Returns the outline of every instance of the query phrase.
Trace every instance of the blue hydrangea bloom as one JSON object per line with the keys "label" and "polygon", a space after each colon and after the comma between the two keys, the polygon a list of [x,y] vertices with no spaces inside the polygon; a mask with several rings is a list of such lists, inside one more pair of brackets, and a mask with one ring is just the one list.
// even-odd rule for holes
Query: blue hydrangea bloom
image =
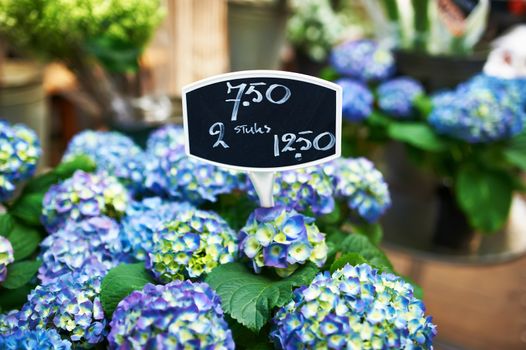
{"label": "blue hydrangea bloom", "polygon": [[116,178],[103,173],[93,174],[78,170],[72,177],[58,184],[51,186],[44,198],[41,221],[48,231],[52,232],[64,226],[68,220],[76,221],[80,221],[86,218],[104,215],[114,218],[120,218],[126,209],[129,201],[129,195],[127,191],[119,182]]}
{"label": "blue hydrangea bloom", "polygon": [[46,328],[56,329],[62,337],[81,347],[86,347],[103,341],[107,333],[107,324],[99,298],[102,276],[95,268],[88,267],[81,270],[67,273],[57,278],[36,287],[28,296],[28,300],[21,309],[18,315],[19,328],[32,330]]}
{"label": "blue hydrangea bloom", "polygon": [[34,174],[41,152],[40,143],[36,134],[32,130],[21,124],[10,125],[7,121],[0,120],[0,202],[8,200],[13,195],[16,186],[18,182],[28,179]]}
{"label": "blue hydrangea bloom", "polygon": [[238,251],[236,234],[220,216],[215,213],[195,209],[191,209],[182,212],[172,221],[165,224],[153,234],[153,247],[146,260],[146,267],[152,271],[156,278],[164,282],[172,281],[177,279],[196,278],[208,273],[216,266],[232,262],[236,259]]}
{"label": "blue hydrangea bloom", "polygon": [[241,256],[249,259],[255,272],[259,273],[263,267],[272,268],[280,277],[285,277],[293,273],[300,265],[310,261],[320,267],[325,263],[327,256],[327,247],[324,234],[320,232],[313,219],[298,213],[293,209],[282,206],[276,206],[271,208],[257,208],[250,216],[246,224],[239,233],[239,249]]}
{"label": "blue hydrangea bloom", "polygon": [[42,264],[39,269],[38,276],[43,283],[61,276],[65,273],[81,269],[87,265],[97,266],[102,272],[106,271],[119,264],[122,250],[121,242],[119,236],[120,228],[117,222],[110,218],[106,217],[92,217],[79,222],[71,221],[67,222],[65,226],[45,238],[41,245],[41,256]]}
{"label": "blue hydrangea bloom", "polygon": [[121,223],[121,238],[123,246],[123,251],[138,260],[145,260],[147,252],[152,250],[153,243],[152,241],[154,232],[166,223],[174,220],[178,214],[192,208],[191,204],[184,203],[163,201],[160,197],[151,197],[138,202],[132,202],[128,207]]}
{"label": "blue hydrangea bloom", "polygon": [[59,334],[53,329],[25,330],[19,329],[11,333],[0,335],[0,348],[6,350],[67,350],[71,349],[71,343],[66,340],[62,340]]}
{"label": "blue hydrangea bloom", "polygon": [[3,314],[0,314],[0,334],[7,334],[17,330],[19,328],[19,311],[17,310],[12,310],[7,313]]}
{"label": "blue hydrangea bloom", "polygon": [[471,143],[487,143],[510,138],[522,132],[526,121],[526,117],[524,92],[520,89],[518,83],[511,81],[479,75],[465,83],[458,86],[456,90],[439,93],[433,97],[433,109],[428,119],[429,124],[435,129],[437,133],[445,135]]}
{"label": "blue hydrangea bloom", "polygon": [[340,158],[325,165],[325,170],[328,175],[334,178],[336,186],[336,196],[346,200],[349,208],[356,212],[359,216],[369,222],[375,222],[391,206],[391,201],[388,187],[380,171],[377,170],[372,162],[364,158]]}
{"label": "blue hydrangea bloom", "polygon": [[146,152],[160,158],[164,157],[169,151],[176,151],[184,155],[185,139],[183,127],[179,125],[167,125],[160,128],[153,132],[148,138]]}
{"label": "blue hydrangea bloom", "polygon": [[358,122],[364,120],[372,113],[374,98],[372,94],[366,86],[359,82],[346,78],[342,78],[335,82],[343,88],[342,102],[342,112],[345,119],[354,122]]}
{"label": "blue hydrangea bloom", "polygon": [[382,273],[366,264],[353,266],[347,265],[332,274],[325,272],[318,274],[309,286],[300,287],[294,291],[293,300],[279,310],[272,321],[272,330],[270,336],[278,349],[294,350],[303,349],[433,349],[432,341],[437,332],[430,316],[426,316],[424,303],[414,297],[412,286],[394,274]]}
{"label": "blue hydrangea bloom", "polygon": [[7,266],[14,262],[14,255],[13,248],[10,242],[7,238],[0,236],[0,283],[6,279],[7,275]]}
{"label": "blue hydrangea bloom", "polygon": [[357,40],[343,43],[333,48],[330,57],[330,62],[332,66],[339,74],[353,78],[364,82],[375,81],[381,81],[387,79],[393,75],[395,70],[395,60],[392,54],[389,50],[382,47],[375,42],[370,40]]}
{"label": "blue hydrangea bloom", "polygon": [[145,156],[141,148],[134,143],[130,138],[118,132],[112,131],[98,131],[86,130],[75,135],[69,144],[63,158],[66,160],[78,155],[84,154],[92,158],[96,162],[98,171],[103,171],[120,179],[130,191],[139,193],[142,192],[143,188],[145,165],[144,166]]}
{"label": "blue hydrangea bloom", "polygon": [[378,104],[381,110],[393,117],[398,118],[406,118],[412,116],[414,113],[413,105],[415,98],[424,93],[422,85],[417,81],[408,77],[400,77],[381,83],[377,89],[378,97]]}
{"label": "blue hydrangea bloom", "polygon": [[148,284],[140,291],[134,291],[120,302],[114,313],[110,324],[111,328],[108,338],[110,349],[205,349],[221,349],[230,350],[235,348],[231,332],[223,316],[220,299],[214,291],[205,283],[193,283],[189,281],[175,281],[166,285],[156,285]]}

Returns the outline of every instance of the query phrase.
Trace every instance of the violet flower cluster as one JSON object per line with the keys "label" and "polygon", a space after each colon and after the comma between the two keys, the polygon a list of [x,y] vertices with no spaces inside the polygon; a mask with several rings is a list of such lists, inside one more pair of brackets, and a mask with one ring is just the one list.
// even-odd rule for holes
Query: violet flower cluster
{"label": "violet flower cluster", "polygon": [[400,77],[384,82],[379,85],[377,90],[378,98],[378,105],[381,110],[391,116],[397,118],[407,118],[412,116],[415,112],[413,105],[416,98],[424,93],[423,86],[417,81],[408,77]]}
{"label": "violet flower cluster", "polygon": [[220,299],[206,283],[193,283],[189,281],[175,281],[165,285],[156,285],[148,284],[140,291],[134,291],[119,303],[114,313],[110,324],[111,330],[108,337],[110,349],[157,349],[161,350],[176,349],[221,349],[230,350],[235,348],[231,332],[223,316]]}
{"label": "violet flower cluster", "polygon": [[0,203],[11,198],[18,183],[29,178],[34,174],[41,152],[40,142],[35,132],[24,125],[20,124],[11,125],[6,121],[0,119]]}
{"label": "violet flower cluster", "polygon": [[55,329],[51,329],[25,330],[19,329],[10,333],[0,334],[0,349],[7,350],[67,350],[71,349],[71,342],[62,339]]}
{"label": "violet flower cluster", "polygon": [[156,157],[161,158],[171,151],[177,151],[181,154],[184,154],[185,140],[184,131],[182,127],[178,125],[167,125],[160,128],[153,132],[148,138],[146,152]]}
{"label": "violet flower cluster", "polygon": [[337,197],[342,198],[347,202],[348,207],[358,214],[362,218],[369,222],[374,222],[378,220],[391,205],[391,200],[387,184],[384,179],[382,173],[375,168],[374,164],[365,158],[340,158],[325,165],[325,172],[334,178],[336,186],[335,192]]}
{"label": "violet flower cluster", "polygon": [[123,248],[123,252],[130,255],[134,258],[142,261],[146,259],[147,252],[151,251],[153,247],[153,234],[164,224],[174,220],[179,213],[192,209],[190,204],[183,202],[173,202],[165,201],[158,197],[150,197],[137,202],[130,203],[122,220],[121,225],[121,237]]}
{"label": "violet flower cluster", "polygon": [[394,274],[382,273],[366,264],[355,266],[347,265],[331,274],[327,272],[319,273],[309,286],[304,286],[295,290],[293,300],[279,310],[273,319],[273,326],[270,336],[278,349],[294,350],[303,349],[433,349],[432,340],[436,334],[436,326],[432,324],[432,318],[425,315],[425,305],[414,297],[412,286]]}
{"label": "violet flower cluster", "polygon": [[167,282],[178,279],[197,278],[209,272],[218,265],[232,262],[236,259],[238,251],[236,234],[220,216],[213,212],[191,209],[180,213],[174,220],[167,223],[153,234],[153,247],[146,260],[146,265],[160,281]]}
{"label": "violet flower cluster", "polygon": [[92,217],[78,222],[74,221],[70,221],[63,227],[54,232],[44,239],[41,244],[41,256],[42,264],[39,269],[38,276],[42,282],[47,282],[63,275],[68,272],[79,270],[87,265],[94,266],[103,274],[111,268],[119,264],[122,250],[121,242],[119,237],[120,227],[112,218],[103,217]]}
{"label": "violet flower cluster", "polygon": [[249,259],[255,272],[260,273],[263,267],[272,268],[280,277],[285,277],[291,274],[301,265],[309,261],[320,267],[326,262],[328,249],[325,240],[325,236],[314,223],[314,219],[303,215],[290,208],[282,206],[276,206],[271,208],[257,208],[250,216],[246,224],[239,233],[239,249],[241,256]]}
{"label": "violet flower cluster", "polygon": [[14,262],[14,255],[13,248],[10,242],[6,237],[0,236],[0,284],[6,279],[7,275],[7,266]]}
{"label": "violet flower cluster", "polygon": [[86,218],[104,215],[114,218],[120,218],[126,209],[129,199],[129,195],[126,189],[119,182],[116,178],[103,173],[93,174],[79,170],[74,173],[72,177],[58,184],[51,186],[44,198],[41,221],[48,231],[52,232],[64,226],[68,220],[76,221],[80,221]]}
{"label": "violet flower cluster", "polygon": [[364,83],[347,78],[342,78],[335,82],[343,88],[342,99],[342,112],[345,119],[354,122],[358,122],[367,118],[372,112],[374,99],[373,95]]}

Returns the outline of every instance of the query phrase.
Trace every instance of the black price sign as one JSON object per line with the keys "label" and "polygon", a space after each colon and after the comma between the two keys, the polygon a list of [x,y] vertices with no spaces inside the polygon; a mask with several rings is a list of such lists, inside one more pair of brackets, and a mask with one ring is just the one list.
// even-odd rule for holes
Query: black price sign
{"label": "black price sign", "polygon": [[337,85],[324,80],[301,74],[277,71],[246,71],[220,75],[186,86],[183,90],[183,108],[187,153],[191,156],[216,164],[247,171],[271,171],[295,168],[321,163],[340,156],[341,136],[341,88]]}

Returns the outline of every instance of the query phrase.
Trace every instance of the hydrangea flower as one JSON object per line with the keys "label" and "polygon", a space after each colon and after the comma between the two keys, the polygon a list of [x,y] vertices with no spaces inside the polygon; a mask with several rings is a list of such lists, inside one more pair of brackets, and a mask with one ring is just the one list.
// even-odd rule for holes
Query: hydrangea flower
{"label": "hydrangea flower", "polygon": [[93,174],[78,170],[72,177],[58,184],[51,187],[45,195],[43,202],[43,210],[41,220],[43,224],[50,233],[62,227],[69,220],[80,221],[86,218],[104,215],[114,218],[118,218],[125,212],[129,199],[129,195],[127,191],[119,182],[116,178],[103,173]]}
{"label": "hydrangea flower", "polygon": [[119,303],[114,313],[110,324],[111,328],[108,338],[110,349],[235,349],[232,334],[223,316],[220,299],[214,291],[205,283],[193,283],[189,281],[175,281],[166,285],[156,285],[148,284],[140,291],[134,291]]}
{"label": "hydrangea flower", "polygon": [[22,349],[27,350],[67,350],[71,349],[71,343],[66,340],[62,340],[59,334],[53,329],[26,330],[18,329],[17,331],[10,333],[0,335],[0,348],[6,350],[18,350]]}
{"label": "hydrangea flower", "polygon": [[121,224],[121,238],[123,246],[123,251],[138,260],[145,260],[147,252],[152,250],[152,241],[154,232],[167,222],[174,220],[178,213],[192,209],[191,205],[187,203],[172,202],[164,201],[158,197],[151,197],[138,202],[133,202],[129,205]]}
{"label": "hydrangea flower", "polygon": [[0,120],[0,201],[4,201],[10,198],[13,194],[16,186],[18,182],[28,179],[34,174],[41,152],[40,143],[36,134],[32,130],[21,124],[10,125],[7,121]]}
{"label": "hydrangea flower", "polygon": [[72,221],[68,222],[65,226],[45,238],[41,245],[42,254],[41,255],[42,265],[40,266],[38,276],[41,281],[46,282],[61,276],[65,273],[83,268],[86,264],[98,266],[102,273],[117,265],[120,261],[120,255],[122,251],[121,243],[119,235],[120,229],[119,225],[113,219],[106,217],[92,217],[79,222]]}
{"label": "hydrangea flower", "polygon": [[215,213],[194,209],[181,212],[176,219],[166,224],[153,235],[153,247],[147,258],[146,265],[160,281],[168,282],[177,279],[196,278],[208,273],[216,266],[234,261],[237,256],[237,238],[235,233],[221,217]]}
{"label": "hydrangea flower", "polygon": [[378,95],[378,104],[381,110],[393,117],[398,118],[406,118],[411,116],[414,112],[413,104],[416,98],[424,92],[422,85],[417,81],[408,77],[402,77],[393,79],[380,84],[377,91]]}
{"label": "hydrangea flower", "polygon": [[388,187],[380,171],[375,168],[373,163],[364,158],[340,158],[325,165],[325,170],[328,175],[334,178],[336,185],[336,193],[337,197],[344,198],[347,202],[348,206],[368,222],[374,222],[391,206],[391,201]]}
{"label": "hydrangea flower", "polygon": [[83,154],[91,157],[95,162],[99,171],[104,171],[120,179],[128,188],[134,192],[141,192],[144,179],[144,160],[145,156],[141,148],[134,143],[130,138],[118,132],[112,131],[98,131],[86,130],[74,136],[68,146],[63,158],[67,160],[75,156]]}
{"label": "hydrangea flower", "polygon": [[14,255],[13,248],[10,242],[7,238],[0,236],[0,284],[6,279],[7,275],[7,266],[14,262]]}
{"label": "hydrangea flower", "polygon": [[342,75],[351,77],[364,82],[385,80],[393,75],[395,70],[395,60],[392,54],[389,50],[382,47],[375,42],[370,40],[357,40],[343,43],[333,48],[330,57],[331,64],[336,71]]}
{"label": "hydrangea flower", "polygon": [[519,89],[513,83],[498,82],[493,78],[486,78],[478,76],[468,82],[458,86],[456,90],[439,93],[433,97],[433,109],[428,119],[431,126],[439,133],[471,143],[487,143],[509,138],[521,133],[526,122],[526,116],[524,100]]}
{"label": "hydrangea flower", "polygon": [[[309,167],[300,169],[283,171],[277,174],[275,179],[273,191],[275,201],[280,205],[290,207],[298,211],[303,212],[309,210],[316,216],[318,216],[330,213],[334,209],[333,186],[331,179],[325,173],[321,167]],[[248,183],[249,194],[253,199],[257,199],[257,195],[250,181]]]}
{"label": "hydrangea flower", "polygon": [[107,333],[107,324],[99,298],[102,278],[96,268],[88,267],[81,270],[67,273],[55,279],[36,287],[28,296],[28,300],[19,313],[19,328],[35,329],[48,328],[55,329],[65,338],[71,341],[74,345],[85,346],[93,345],[102,342]]}
{"label": "hydrangea flower", "polygon": [[7,334],[17,330],[19,328],[19,311],[17,310],[12,310],[5,314],[0,314],[0,334]]}
{"label": "hydrangea flower", "polygon": [[430,316],[426,316],[424,303],[414,297],[412,286],[393,274],[380,272],[365,264],[355,266],[347,265],[331,274],[327,272],[319,273],[310,285],[301,287],[295,290],[293,300],[279,310],[272,321],[272,330],[270,336],[278,349],[305,349],[432,349],[432,341],[437,332]]}
{"label": "hydrangea flower", "polygon": [[344,117],[349,121],[358,122],[364,120],[372,113],[374,98],[372,94],[364,84],[347,78],[343,78],[335,82],[343,88],[342,103],[342,112]]}
{"label": "hydrangea flower", "polygon": [[327,247],[324,234],[320,232],[313,219],[298,213],[293,209],[282,206],[276,206],[271,208],[257,208],[250,216],[246,224],[239,233],[239,249],[241,255],[251,260],[254,271],[258,274],[263,267],[273,268],[279,276],[285,277],[293,273],[300,265],[310,261],[320,267],[325,263],[327,256]]}
{"label": "hydrangea flower", "polygon": [[155,131],[149,136],[146,149],[148,153],[160,158],[164,157],[169,151],[176,151],[181,154],[184,154],[185,140],[184,131],[181,125],[167,125],[160,128]]}

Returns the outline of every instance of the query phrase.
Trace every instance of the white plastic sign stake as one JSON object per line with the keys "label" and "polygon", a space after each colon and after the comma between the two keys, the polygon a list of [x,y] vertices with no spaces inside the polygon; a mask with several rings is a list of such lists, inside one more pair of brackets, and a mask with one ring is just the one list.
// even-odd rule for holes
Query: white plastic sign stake
{"label": "white plastic sign stake", "polygon": [[184,87],[182,96],[186,151],[189,156],[220,166],[248,172],[263,207],[273,206],[272,189],[276,171],[295,169],[322,163],[339,157],[341,153],[341,111],[342,91],[340,86],[324,80],[296,73],[262,70],[264,71],[244,71],[220,75],[202,80]]}

